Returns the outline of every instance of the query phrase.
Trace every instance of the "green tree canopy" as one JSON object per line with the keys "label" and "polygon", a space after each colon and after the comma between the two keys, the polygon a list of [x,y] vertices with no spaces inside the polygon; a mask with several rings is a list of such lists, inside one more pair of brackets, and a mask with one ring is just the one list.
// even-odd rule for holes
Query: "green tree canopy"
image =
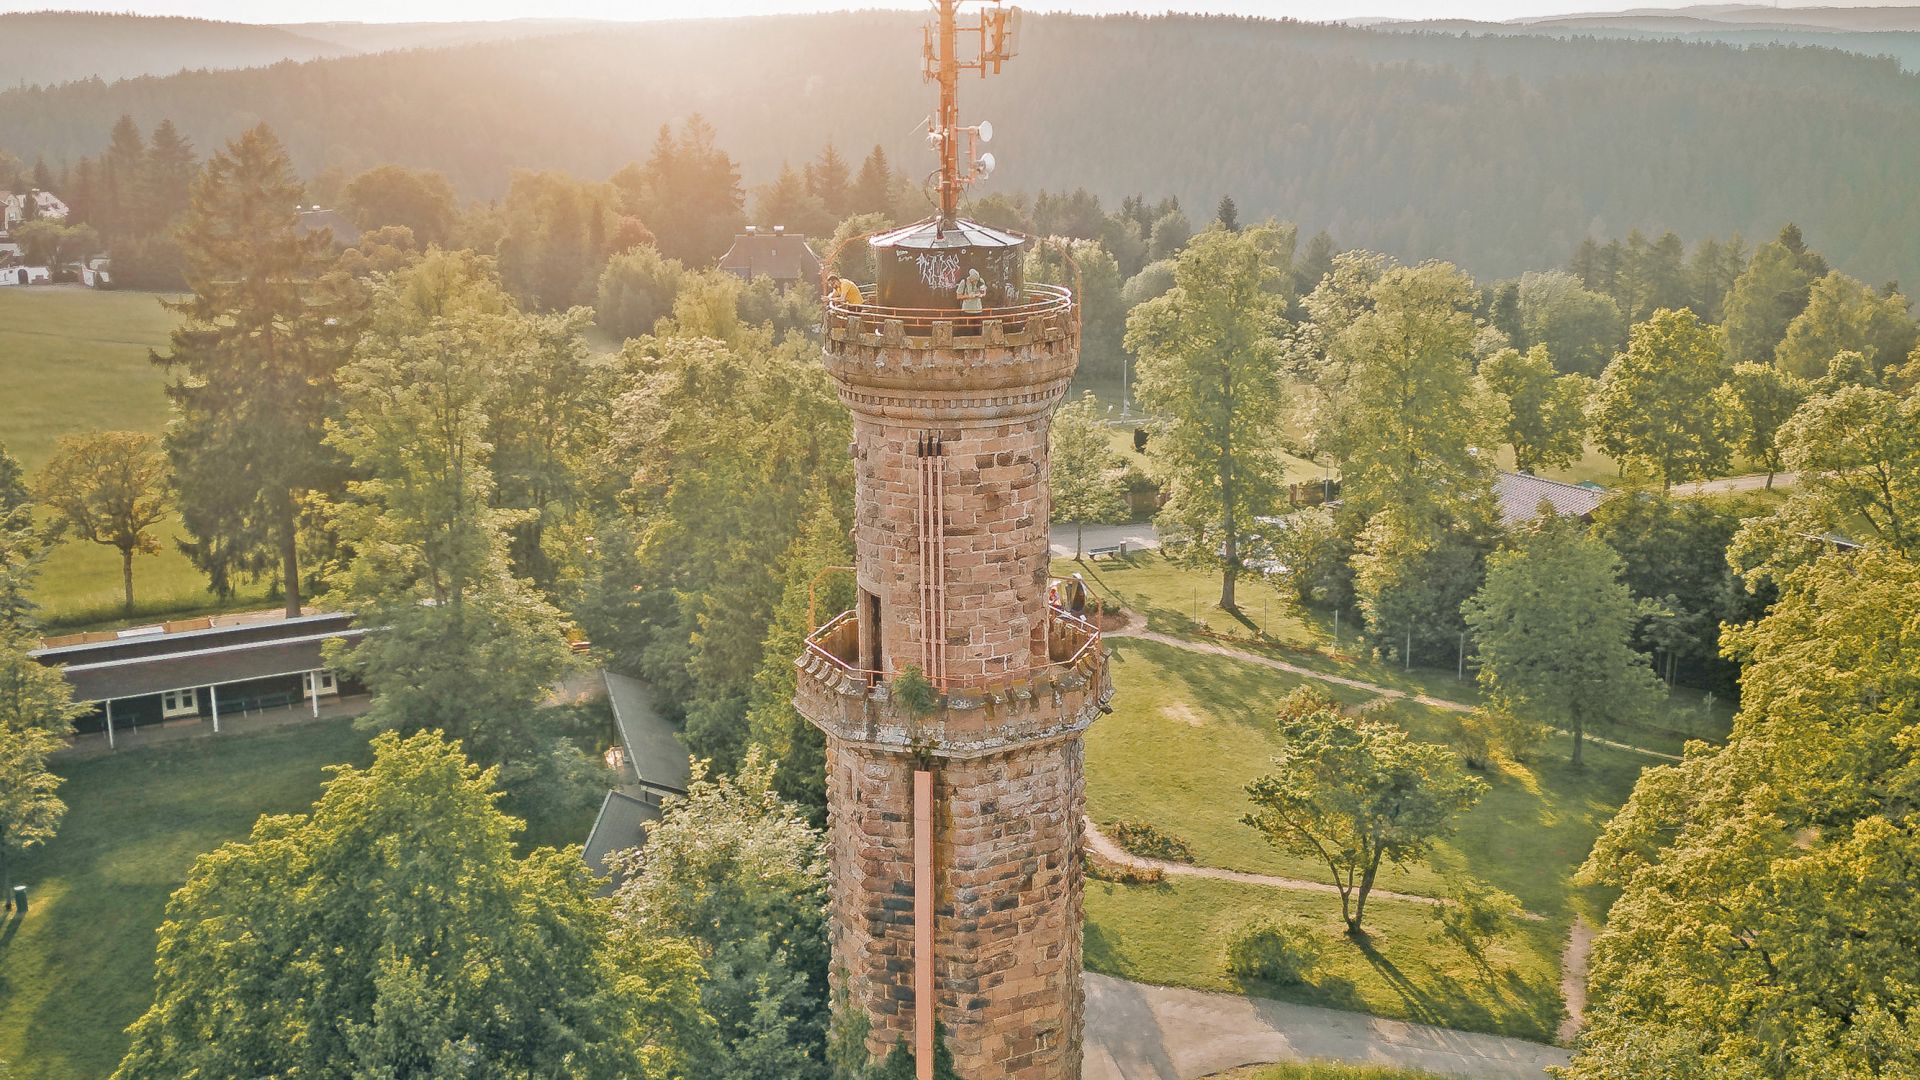
{"label": "green tree canopy", "polygon": [[1789,374],[1804,379],[1815,379],[1827,374],[1833,358],[1843,352],[1857,352],[1864,358],[1869,371],[1876,373],[1905,363],[1920,335],[1920,326],[1908,315],[1908,299],[1896,292],[1878,293],[1864,283],[1835,270],[1812,284],[1805,308],[1791,322],[1774,354],[1777,364]]}
{"label": "green tree canopy", "polygon": [[1920,848],[1915,819],[1915,731],[1920,712],[1920,568],[1898,551],[1871,549],[1826,555],[1788,575],[1779,601],[1766,618],[1728,634],[1729,653],[1743,661],[1742,705],[1726,747],[1691,744],[1684,763],[1649,770],[1594,848],[1578,880],[1621,890],[1592,953],[1586,1028],[1567,1076],[1579,1080],[1639,1075],[1678,1059],[1681,1075],[1783,1078],[1814,1075],[1892,1077],[1920,1071],[1920,1022],[1910,988],[1920,984],[1920,954],[1908,944],[1920,910],[1909,882]]}
{"label": "green tree canopy", "polygon": [[1053,416],[1050,442],[1051,496],[1054,521],[1073,522],[1076,531],[1075,558],[1081,558],[1081,539],[1084,523],[1107,524],[1125,521],[1128,512],[1122,482],[1109,439],[1109,430],[1100,420],[1098,402],[1090,392],[1060,407]]}
{"label": "green tree canopy", "polygon": [[1513,447],[1516,469],[1530,474],[1542,466],[1567,466],[1579,459],[1584,449],[1589,381],[1579,374],[1557,376],[1546,346],[1536,345],[1525,353],[1509,347],[1482,361],[1478,373],[1485,386],[1498,400],[1505,440]]}
{"label": "green tree canopy", "polygon": [[328,440],[353,462],[357,476],[334,516],[342,538],[357,555],[344,573],[345,592],[363,625],[382,628],[356,642],[330,645],[339,664],[365,681],[375,696],[364,723],[409,732],[438,728],[460,735],[482,761],[498,762],[544,755],[550,742],[539,738],[532,717],[571,662],[559,615],[528,581],[510,572],[507,530],[526,514],[495,508],[489,411],[516,356],[537,347],[527,321],[516,312],[485,261],[470,254],[437,252],[378,286],[366,334],[339,379],[345,407]]}
{"label": "green tree canopy", "polygon": [[686,335],[630,341],[621,361],[633,386],[617,402],[610,465],[625,480],[619,500],[636,543],[619,607],[595,615],[596,628],[639,627],[629,651],[616,659],[653,682],[670,711],[686,718],[689,747],[726,770],[740,763],[749,735],[745,720],[753,682],[783,583],[776,569],[823,493],[850,491],[849,420],[815,351],[799,342],[772,346],[765,331],[741,331],[735,344]]}
{"label": "green tree canopy", "polygon": [[167,462],[154,435],[132,431],[100,431],[60,437],[54,455],[41,470],[33,490],[39,502],[55,515],[57,535],[70,532],[82,540],[114,548],[121,556],[125,614],[134,612],[133,564],[135,554],[158,554],[161,545],[151,529],[168,519],[172,510]]}
{"label": "green tree canopy", "polygon": [[686,118],[677,136],[663,124],[645,166],[631,165],[614,175],[612,182],[620,192],[620,210],[647,223],[657,237],[660,253],[691,266],[709,266],[725,251],[744,220],[744,197],[737,165],[716,143],[716,131],[697,113]]}
{"label": "green tree canopy", "polygon": [[721,1080],[825,1080],[828,1021],[828,944],[825,917],[827,872],[823,840],[796,808],[773,793],[773,766],[755,749],[732,777],[712,777],[699,765],[686,797],[667,803],[663,819],[649,828],[646,845],[623,857],[629,879],[616,895],[617,914],[634,935],[690,947],[709,974],[701,989],[701,1005],[716,1021],[721,1054],[697,1075]]}
{"label": "green tree canopy", "polygon": [[614,926],[578,853],[544,849],[519,858],[513,839],[521,824],[496,808],[495,774],[468,764],[457,745],[427,731],[405,740],[390,732],[376,739],[370,768],[339,767],[309,814],[262,817],[246,842],[228,844],[197,859],[160,929],[153,1004],[131,1029],[133,1041],[116,1077],[239,1076],[677,1076],[701,1045],[697,1009],[685,1027],[662,1030],[655,1002],[689,999],[700,968],[688,951],[657,943],[644,964],[608,943]]}
{"label": "green tree canopy", "polygon": [[1631,330],[1628,348],[1608,365],[1594,398],[1593,427],[1601,449],[1623,463],[1643,467],[1660,478],[1669,490],[1674,481],[1706,478],[1727,466],[1737,428],[1723,398],[1715,393],[1726,375],[1719,331],[1700,322],[1690,310],[1661,310]]}
{"label": "green tree canopy", "polygon": [[1277,335],[1284,323],[1286,275],[1270,255],[1286,237],[1278,230],[1262,227],[1239,232],[1213,231],[1197,236],[1178,257],[1171,291],[1135,308],[1127,319],[1126,346],[1139,356],[1138,395],[1148,411],[1160,418],[1156,446],[1172,495],[1161,516],[1164,523],[1185,536],[1188,558],[1221,566],[1221,607],[1233,609],[1243,540],[1258,515],[1267,512],[1284,472],[1277,454],[1279,426],[1273,422],[1283,400]]}
{"label": "green tree canopy", "polygon": [[1522,332],[1515,345],[1543,345],[1560,371],[1597,376],[1623,342],[1628,322],[1612,298],[1584,287],[1573,275],[1555,271],[1525,273],[1519,280],[1518,313]]}
{"label": "green tree canopy", "polygon": [[1734,284],[1726,300],[1724,320],[1727,353],[1733,362],[1771,362],[1794,320],[1805,310],[1813,283],[1829,273],[1825,260],[1806,246],[1798,227],[1788,224],[1777,239],[1760,247]]}
{"label": "green tree canopy", "polygon": [[1465,605],[1465,618],[1473,632],[1481,660],[1479,680],[1497,708],[1560,724],[1574,732],[1573,763],[1580,765],[1585,731],[1592,725],[1639,718],[1660,698],[1660,688],[1644,657],[1631,647],[1639,609],[1621,578],[1621,558],[1573,520],[1546,514],[1509,546],[1489,557],[1485,584]]}
{"label": "green tree canopy", "polygon": [[1275,771],[1247,786],[1256,810],[1242,819],[1282,851],[1325,862],[1342,900],[1343,917],[1351,935],[1360,936],[1366,903],[1383,862],[1403,868],[1426,858],[1434,842],[1450,833],[1454,817],[1475,805],[1486,790],[1484,782],[1462,773],[1451,750],[1411,739],[1404,731],[1380,722],[1351,718],[1329,708],[1282,722],[1288,746],[1274,762]]}
{"label": "green tree canopy", "polygon": [[1738,427],[1741,452],[1750,459],[1764,464],[1767,470],[1767,487],[1772,488],[1775,475],[1783,467],[1778,437],[1780,429],[1812,392],[1810,383],[1774,365],[1742,363],[1736,365],[1729,374],[1726,385]]}
{"label": "green tree canopy", "polygon": [[168,394],[179,414],[165,438],[184,523],[193,540],[185,549],[219,594],[231,593],[236,575],[257,573],[277,565],[288,614],[301,611],[301,517],[309,498],[340,489],[339,459],[323,442],[325,421],[336,409],[335,373],[345,358],[358,323],[356,298],[343,278],[331,277],[327,234],[299,232],[295,210],[303,195],[282,145],[264,123],[242,135],[212,157],[193,187],[191,206],[178,233],[192,296],[166,305],[183,319],[171,335],[171,352],[152,356],[171,373]]}
{"label": "green tree canopy", "polygon": [[1920,395],[1898,396],[1888,391],[1858,385],[1811,397],[1783,426],[1778,434],[1782,464],[1800,474],[1785,503],[1772,515],[1747,521],[1734,543],[1728,558],[1756,581],[1774,580],[1825,550],[1836,536],[1883,546],[1911,557],[1920,555]]}
{"label": "green tree canopy", "polygon": [[780,561],[782,590],[763,644],[761,662],[754,675],[747,712],[749,738],[775,763],[774,786],[779,795],[805,809],[816,828],[826,825],[826,767],[824,735],[796,711],[792,701],[797,685],[796,661],[804,654],[806,634],[819,625],[853,607],[852,551],[848,527],[828,493],[822,491],[811,515]]}
{"label": "green tree canopy", "polygon": [[395,225],[409,228],[422,247],[446,244],[451,238],[458,211],[453,190],[445,177],[436,171],[384,164],[360,174],[347,183],[342,192],[342,208],[360,229],[369,230]]}

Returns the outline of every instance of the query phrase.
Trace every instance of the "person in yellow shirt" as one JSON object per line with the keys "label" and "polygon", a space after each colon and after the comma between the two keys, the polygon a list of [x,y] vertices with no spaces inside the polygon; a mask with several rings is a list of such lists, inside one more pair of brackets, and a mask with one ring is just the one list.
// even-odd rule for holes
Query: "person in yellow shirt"
{"label": "person in yellow shirt", "polygon": [[858,306],[864,304],[864,297],[858,285],[836,274],[828,278],[828,294],[830,299],[837,300],[842,306]]}

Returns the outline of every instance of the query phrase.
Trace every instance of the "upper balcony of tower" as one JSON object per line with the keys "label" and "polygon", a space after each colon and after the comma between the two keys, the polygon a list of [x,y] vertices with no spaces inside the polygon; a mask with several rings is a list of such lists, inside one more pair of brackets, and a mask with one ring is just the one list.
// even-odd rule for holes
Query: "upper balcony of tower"
{"label": "upper balcony of tower", "polygon": [[1078,337],[1078,314],[1071,289],[1027,283],[1024,278],[1024,255],[1031,239],[964,219],[945,221],[935,218],[868,238],[877,281],[858,284],[858,299],[848,290],[830,290],[826,301],[825,330],[830,352],[836,345],[918,349],[980,349],[1052,344],[1071,350]]}

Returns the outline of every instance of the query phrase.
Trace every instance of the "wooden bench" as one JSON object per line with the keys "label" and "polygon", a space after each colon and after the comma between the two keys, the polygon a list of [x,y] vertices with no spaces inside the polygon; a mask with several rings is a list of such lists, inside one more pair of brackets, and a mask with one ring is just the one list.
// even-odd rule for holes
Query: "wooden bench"
{"label": "wooden bench", "polygon": [[1105,557],[1125,557],[1127,553],[1127,544],[1123,542],[1119,544],[1088,548],[1085,554],[1089,560],[1095,560]]}

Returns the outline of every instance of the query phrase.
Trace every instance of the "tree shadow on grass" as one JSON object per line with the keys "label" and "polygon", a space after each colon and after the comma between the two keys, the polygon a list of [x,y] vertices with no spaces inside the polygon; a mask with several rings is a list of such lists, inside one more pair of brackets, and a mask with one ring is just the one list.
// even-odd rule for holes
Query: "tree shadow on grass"
{"label": "tree shadow on grass", "polygon": [[1509,970],[1504,979],[1492,977],[1490,969],[1483,978],[1462,979],[1440,971],[1428,971],[1418,981],[1403,971],[1369,939],[1364,937],[1352,941],[1387,985],[1400,997],[1410,1018],[1440,1026],[1502,1033],[1543,1042],[1551,1041],[1558,1026],[1561,1007],[1556,988]]}

